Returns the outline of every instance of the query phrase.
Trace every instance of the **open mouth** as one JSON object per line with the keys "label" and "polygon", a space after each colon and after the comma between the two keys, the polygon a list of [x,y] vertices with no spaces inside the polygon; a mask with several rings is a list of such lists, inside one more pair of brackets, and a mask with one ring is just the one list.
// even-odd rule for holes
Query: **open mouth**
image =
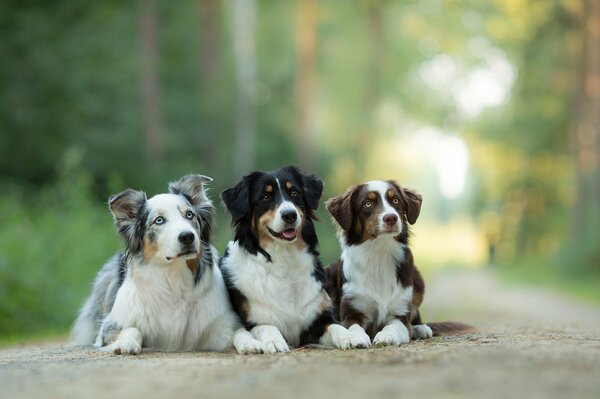
{"label": "open mouth", "polygon": [[184,257],[191,255],[195,255],[198,253],[195,251],[190,249],[182,252],[173,257],[168,257],[170,256],[165,257],[167,261],[170,261],[177,258]]}
{"label": "open mouth", "polygon": [[276,238],[278,238],[287,241],[293,241],[297,236],[297,231],[294,229],[288,229],[281,231],[283,232],[278,233],[271,229],[267,226],[267,228],[270,234]]}

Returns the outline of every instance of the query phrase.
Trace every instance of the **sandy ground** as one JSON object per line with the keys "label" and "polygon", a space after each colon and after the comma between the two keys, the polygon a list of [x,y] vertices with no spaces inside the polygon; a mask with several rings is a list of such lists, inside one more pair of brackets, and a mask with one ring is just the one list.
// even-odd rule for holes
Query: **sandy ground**
{"label": "sandy ground", "polygon": [[275,398],[389,398],[396,397],[489,398],[525,397],[532,398],[600,398],[600,310],[538,289],[507,287],[498,282],[490,271],[446,272],[429,283],[423,312],[425,320],[453,319],[471,323],[481,328],[478,333],[413,342],[398,348],[378,348],[346,351],[315,349],[300,349],[288,354],[244,356],[235,354],[175,353],[145,353],[134,357],[115,356],[91,349],[58,344],[8,349],[0,352],[0,398],[89,398],[142,397]]}

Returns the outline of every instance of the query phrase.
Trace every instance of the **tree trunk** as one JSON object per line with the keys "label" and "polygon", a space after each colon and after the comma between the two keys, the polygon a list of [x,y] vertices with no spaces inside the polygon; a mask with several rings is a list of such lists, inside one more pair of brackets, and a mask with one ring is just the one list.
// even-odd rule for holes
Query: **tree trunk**
{"label": "tree trunk", "polygon": [[[583,11],[581,18],[582,37],[581,58],[579,81],[576,94],[574,116],[571,131],[571,146],[574,164],[576,183],[575,203],[571,213],[572,223],[572,233],[576,243],[598,234],[597,227],[600,222],[600,3],[596,0],[583,0]],[[595,254],[589,254],[597,260],[600,260],[600,247],[595,244]]]}
{"label": "tree trunk", "polygon": [[256,9],[255,0],[233,0],[233,31],[235,68],[237,93],[236,114],[236,126],[234,160],[234,171],[238,177],[254,169],[256,140],[254,108],[255,104],[256,70],[255,47],[255,19]]}
{"label": "tree trunk", "polygon": [[299,160],[301,167],[313,171],[315,167],[316,139],[316,133],[314,123],[314,102],[315,80],[316,40],[316,29],[317,7],[316,0],[298,0],[298,7],[296,29],[297,74],[296,79],[296,125],[295,132],[297,145],[299,149]]}
{"label": "tree trunk", "polygon": [[163,160],[164,154],[161,120],[160,99],[159,67],[158,20],[156,0],[140,0],[139,34],[141,51],[141,96],[143,125],[142,127],[148,167],[155,170]]}
{"label": "tree trunk", "polygon": [[200,69],[202,86],[210,88],[218,85],[218,80],[221,69],[221,45],[220,38],[221,4],[220,0],[198,0],[198,6],[200,17]]}

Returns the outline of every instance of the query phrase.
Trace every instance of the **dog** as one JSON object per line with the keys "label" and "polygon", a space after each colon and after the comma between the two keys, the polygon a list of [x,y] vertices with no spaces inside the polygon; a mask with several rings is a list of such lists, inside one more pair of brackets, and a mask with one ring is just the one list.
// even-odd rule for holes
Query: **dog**
{"label": "dog", "polygon": [[76,344],[102,347],[116,354],[139,354],[144,347],[167,351],[226,351],[231,348],[234,331],[239,328],[239,320],[231,308],[222,276],[217,264],[217,254],[210,242],[215,208],[206,195],[204,185],[213,179],[202,175],[189,175],[169,184],[169,193],[159,194],[147,200],[145,192],[129,189],[110,197],[108,203],[117,229],[125,244],[125,250],[117,254],[104,265],[96,277],[91,294],[83,306],[73,328],[72,337]]}
{"label": "dog", "polygon": [[235,234],[234,241],[230,242],[220,264],[233,307],[245,327],[237,331],[234,339],[239,347],[243,345],[241,341],[259,343],[264,353],[287,352],[292,347],[313,344],[343,348],[368,347],[370,343],[369,337],[362,331],[348,330],[333,321],[331,300],[325,289],[326,275],[317,250],[318,241],[314,225],[315,215],[323,190],[323,183],[313,175],[306,175],[294,166],[288,166],[270,172],[256,171],[244,177],[234,186],[221,192],[221,197],[232,218]]}
{"label": "dog", "polygon": [[466,324],[449,322],[423,324],[419,311],[425,291],[424,280],[414,264],[413,255],[408,245],[410,234],[409,226],[415,223],[420,214],[422,197],[414,191],[401,187],[394,180],[382,181],[372,181],[349,188],[345,193],[326,202],[326,207],[338,228],[338,236],[342,251],[340,259],[329,266],[327,273],[328,278],[327,289],[332,299],[335,316],[340,320],[342,325],[350,329],[362,330],[370,336],[374,345],[401,345],[413,339],[425,339],[437,335],[461,332],[471,330]]}

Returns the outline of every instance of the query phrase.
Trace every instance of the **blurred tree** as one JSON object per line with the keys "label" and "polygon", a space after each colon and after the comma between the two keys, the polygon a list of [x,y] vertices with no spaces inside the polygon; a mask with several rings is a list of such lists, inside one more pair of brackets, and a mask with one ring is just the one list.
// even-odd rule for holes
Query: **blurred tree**
{"label": "blurred tree", "polygon": [[[577,15],[578,25],[581,30],[581,44],[579,66],[571,128],[571,148],[573,156],[575,176],[575,200],[571,215],[572,232],[575,242],[581,242],[591,236],[599,238],[597,230],[600,223],[600,3],[596,0],[582,0],[581,14]],[[586,257],[586,263],[600,269],[600,247],[597,242],[591,242],[591,254],[581,254]]]}
{"label": "blurred tree", "polygon": [[299,162],[306,169],[313,170],[315,166],[316,138],[315,122],[314,97],[316,73],[315,68],[317,26],[317,0],[297,0],[298,8],[296,26],[296,46],[297,68],[295,89],[296,93],[296,122],[295,131]]}
{"label": "blurred tree", "polygon": [[160,96],[160,75],[159,70],[160,58],[159,54],[158,19],[156,0],[139,0],[140,15],[139,26],[139,34],[141,53],[141,97],[143,120],[144,120],[143,129],[144,144],[146,149],[146,164],[149,170],[158,171],[164,159],[164,141],[162,127]]}
{"label": "blurred tree", "polygon": [[237,176],[243,175],[254,168],[255,162],[256,131],[255,122],[256,80],[255,34],[256,12],[255,0],[233,0],[233,36],[237,95],[236,108],[236,127],[234,157],[234,169]]}

